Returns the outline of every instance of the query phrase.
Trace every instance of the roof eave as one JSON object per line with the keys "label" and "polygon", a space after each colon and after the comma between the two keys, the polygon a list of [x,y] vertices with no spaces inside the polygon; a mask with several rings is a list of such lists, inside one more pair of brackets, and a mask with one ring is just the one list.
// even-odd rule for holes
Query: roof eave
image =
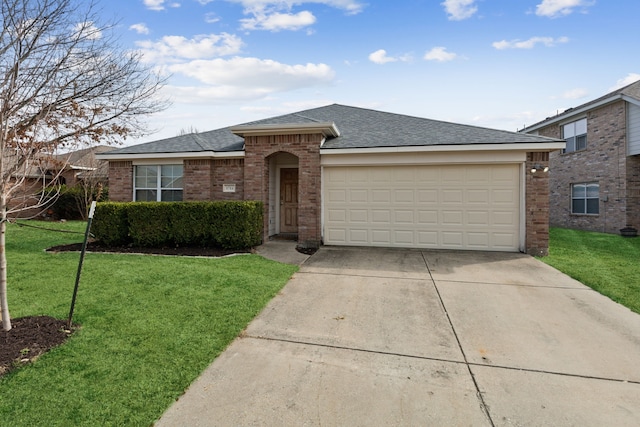
{"label": "roof eave", "polygon": [[244,151],[231,151],[225,152],[203,151],[201,152],[176,152],[154,153],[133,153],[111,154],[107,153],[101,154],[97,154],[96,157],[99,160],[121,161],[147,159],[164,159],[179,158],[184,159],[195,158],[243,158],[245,154]]}
{"label": "roof eave", "polygon": [[540,129],[556,123],[561,122],[576,116],[581,115],[592,109],[597,108],[615,101],[627,98],[625,95],[619,94],[615,95],[601,100],[601,101],[591,104],[585,105],[581,107],[577,107],[564,112],[554,117],[525,128],[519,131],[523,133],[529,133]]}
{"label": "roof eave", "polygon": [[495,144],[482,144],[448,145],[414,146],[390,147],[352,148],[326,148],[320,149],[320,155],[326,155],[357,154],[371,154],[425,152],[439,152],[482,151],[515,151],[538,152],[546,152],[560,150],[566,148],[566,142],[554,141],[553,142],[531,143]]}
{"label": "roof eave", "polygon": [[302,134],[313,134],[320,133],[325,137],[336,137],[340,136],[339,130],[334,122],[324,122],[320,123],[309,123],[271,124],[242,125],[231,127],[230,131],[236,135],[243,137],[250,136],[261,136],[278,134],[279,135]]}

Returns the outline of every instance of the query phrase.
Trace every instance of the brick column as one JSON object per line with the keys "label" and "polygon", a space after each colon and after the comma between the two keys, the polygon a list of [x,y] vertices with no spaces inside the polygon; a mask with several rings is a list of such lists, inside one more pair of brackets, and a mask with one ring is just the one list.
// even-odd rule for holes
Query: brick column
{"label": "brick column", "polygon": [[133,166],[131,161],[109,161],[109,200],[117,202],[129,202],[133,200]]}
{"label": "brick column", "polygon": [[530,172],[534,165],[539,165],[543,168],[549,165],[549,153],[531,152],[527,154],[525,172],[525,190],[526,194],[525,198],[526,226],[525,249],[526,253],[535,256],[548,256],[549,234],[549,173],[554,173],[551,171],[546,173],[540,169],[533,173]]}

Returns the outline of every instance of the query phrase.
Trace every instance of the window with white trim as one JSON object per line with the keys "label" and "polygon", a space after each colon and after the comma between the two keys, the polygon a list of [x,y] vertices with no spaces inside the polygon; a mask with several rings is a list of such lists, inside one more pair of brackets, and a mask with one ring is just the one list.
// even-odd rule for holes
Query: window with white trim
{"label": "window with white trim", "polygon": [[567,153],[586,149],[587,139],[587,119],[583,117],[583,119],[567,124],[563,126],[563,137],[566,141],[566,147],[563,152]]}
{"label": "window with white trim", "polygon": [[134,201],[183,201],[183,165],[179,164],[173,165],[139,165],[135,166],[134,181]]}
{"label": "window with white trim", "polygon": [[572,214],[599,214],[599,183],[577,183],[571,185],[572,209]]}

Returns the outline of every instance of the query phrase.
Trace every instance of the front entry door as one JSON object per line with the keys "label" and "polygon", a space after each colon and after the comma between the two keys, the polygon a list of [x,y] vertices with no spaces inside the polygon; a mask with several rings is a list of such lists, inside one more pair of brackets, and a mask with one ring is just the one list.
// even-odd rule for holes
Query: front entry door
{"label": "front entry door", "polygon": [[280,170],[280,233],[297,233],[298,229],[298,168],[284,168]]}

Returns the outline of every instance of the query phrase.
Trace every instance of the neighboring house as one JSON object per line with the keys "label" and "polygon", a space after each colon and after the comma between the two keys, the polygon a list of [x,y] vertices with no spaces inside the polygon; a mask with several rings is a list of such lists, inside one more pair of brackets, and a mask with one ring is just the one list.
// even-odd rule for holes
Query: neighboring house
{"label": "neighboring house", "polygon": [[60,171],[61,183],[71,187],[82,182],[91,181],[92,186],[99,182],[106,185],[108,182],[108,162],[96,159],[96,155],[117,149],[113,146],[100,145],[78,150],[56,156],[57,160],[64,166],[64,170]]}
{"label": "neighboring house", "polygon": [[550,153],[550,225],[555,226],[611,233],[618,233],[621,229],[629,227],[640,229],[640,81],[632,84],[523,129],[523,133],[567,139],[566,150]]}
{"label": "neighboring house", "polygon": [[264,238],[282,234],[296,234],[300,248],[316,247],[321,244],[336,245],[510,251],[522,251],[533,254],[546,254],[548,246],[548,173],[530,171],[535,166],[539,169],[547,166],[549,151],[565,148],[562,140],[438,121],[335,104],[212,131],[185,135],[119,149],[97,156],[109,161],[110,201],[186,200],[256,200],[264,202]]}
{"label": "neighboring house", "polygon": [[[9,205],[12,217],[31,218],[45,213],[47,206],[51,203],[46,203],[48,199],[42,197],[43,190],[54,185],[65,184],[70,187],[83,182],[90,182],[91,186],[100,182],[106,185],[108,181],[108,165],[106,161],[96,159],[96,154],[106,152],[115,148],[108,146],[97,146],[53,156],[47,156],[43,155],[21,167],[13,175],[15,181],[22,184],[12,193]],[[18,160],[18,156],[6,155],[5,164],[7,168],[11,168]]]}

